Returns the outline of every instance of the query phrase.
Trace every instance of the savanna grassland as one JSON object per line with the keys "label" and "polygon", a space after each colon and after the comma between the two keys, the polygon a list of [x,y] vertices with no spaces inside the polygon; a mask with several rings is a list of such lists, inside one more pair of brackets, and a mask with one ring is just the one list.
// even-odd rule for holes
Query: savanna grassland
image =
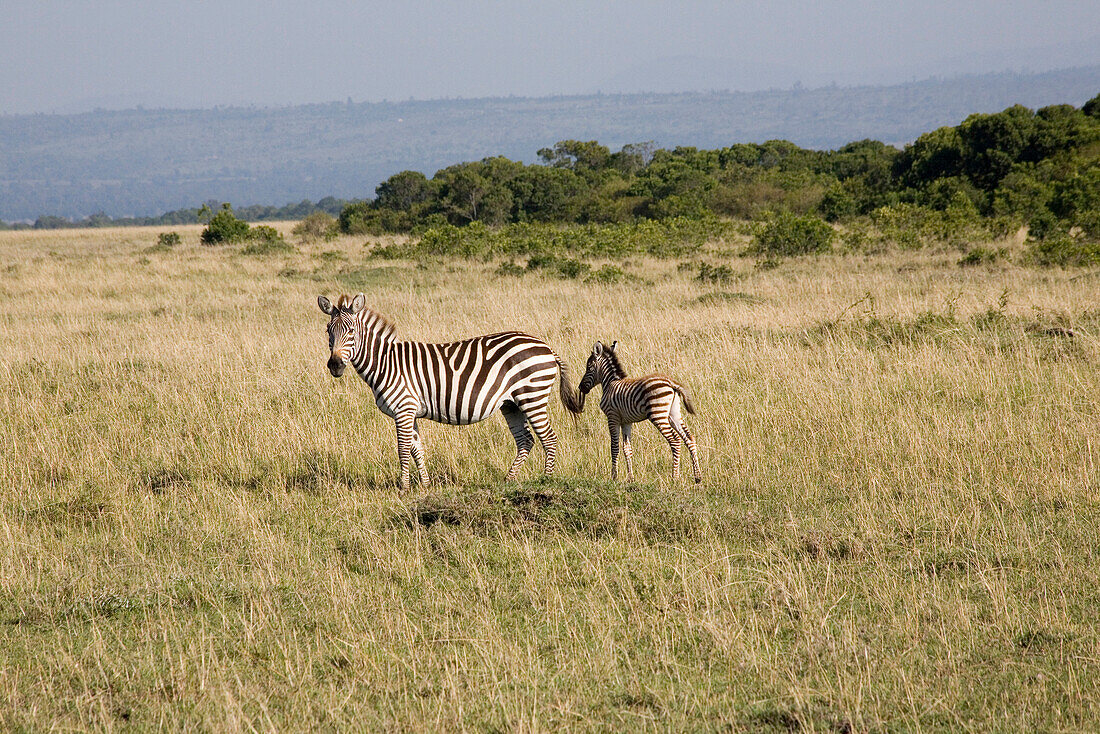
{"label": "savanna grassland", "polygon": [[[251,256],[236,246],[200,247],[196,227],[176,247],[156,247],[157,229],[0,232],[0,730],[381,730],[1085,731],[1100,728],[1100,279],[1097,269],[1045,269],[1017,264],[1013,242],[994,243],[1006,256],[964,268],[950,247],[757,261],[734,254],[744,243],[722,242],[693,258],[629,258],[611,283],[442,257],[418,262],[372,258],[373,239],[344,237]],[[631,372],[667,371],[692,388],[698,415],[687,418],[700,444],[704,482],[671,481],[668,448],[649,425],[635,431],[637,485],[610,483],[607,430],[593,398],[575,426],[555,398],[552,413],[560,441],[557,479],[540,480],[537,448],[517,485],[500,483],[515,450],[502,418],[465,428],[425,424],[431,487],[399,491],[394,431],[357,378],[331,379],[319,295],[361,292],[410,339],[442,341],[515,327],[542,337],[571,363],[576,381],[593,341],[615,339]]]}

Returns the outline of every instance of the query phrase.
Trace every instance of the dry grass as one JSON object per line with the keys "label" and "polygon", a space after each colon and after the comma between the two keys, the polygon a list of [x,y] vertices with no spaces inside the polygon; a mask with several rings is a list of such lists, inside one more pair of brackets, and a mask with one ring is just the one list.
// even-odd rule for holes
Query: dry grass
{"label": "dry grass", "polygon": [[[634,262],[627,270],[652,284],[597,285],[539,277],[497,277],[494,264],[416,264],[368,260],[362,238],[301,246],[296,254],[255,257],[197,246],[198,229],[181,228],[185,244],[169,252],[152,249],[158,229],[0,233],[0,729],[157,728],[220,730],[384,729],[511,730],[1095,730],[1100,724],[1100,455],[1100,317],[1097,272],[957,267],[958,252],[794,260],[767,271],[735,258],[731,283],[702,285],[671,262]],[[393,429],[355,379],[331,380],[317,294],[361,291],[410,338],[440,341],[515,327],[541,335],[578,369],[595,339],[616,339],[630,370],[667,370],[693,388],[704,485],[668,481],[669,451],[650,426],[636,430],[638,487],[609,484],[606,429],[593,407],[575,428],[556,405],[560,480],[534,480],[537,453],[518,487],[499,484],[514,450],[501,418],[466,428],[427,425],[430,490],[397,491]]]}

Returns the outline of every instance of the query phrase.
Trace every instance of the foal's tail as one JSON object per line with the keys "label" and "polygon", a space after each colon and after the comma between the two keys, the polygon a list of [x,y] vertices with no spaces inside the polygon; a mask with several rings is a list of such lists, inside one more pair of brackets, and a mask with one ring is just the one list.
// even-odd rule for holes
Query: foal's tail
{"label": "foal's tail", "polygon": [[575,415],[583,412],[585,404],[585,395],[578,392],[574,387],[571,382],[569,374],[569,369],[565,362],[558,358],[560,381],[559,385],[561,401],[568,411]]}
{"label": "foal's tail", "polygon": [[689,414],[694,415],[695,411],[690,394],[686,387],[672,381],[672,386],[681,398],[684,407]]}

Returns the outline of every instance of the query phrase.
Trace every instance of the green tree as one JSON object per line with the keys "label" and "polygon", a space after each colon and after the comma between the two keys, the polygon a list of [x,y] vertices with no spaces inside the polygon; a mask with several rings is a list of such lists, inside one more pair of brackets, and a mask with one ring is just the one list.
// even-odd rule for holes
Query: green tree
{"label": "green tree", "polygon": [[602,170],[608,166],[611,160],[611,154],[609,149],[595,141],[564,140],[556,143],[554,147],[540,149],[537,154],[543,160],[546,165],[562,168],[568,168],[579,172]]}
{"label": "green tree", "polygon": [[408,170],[393,175],[376,188],[376,207],[401,211],[410,211],[413,207],[429,201],[433,198],[434,191],[432,183],[421,172]]}
{"label": "green tree", "polygon": [[[227,244],[241,242],[249,238],[249,227],[248,223],[237,218],[230,204],[226,202],[221,205],[221,209],[212,215],[200,236],[202,243],[206,245]],[[209,214],[211,208],[204,204],[199,214]]]}
{"label": "green tree", "polygon": [[522,166],[503,157],[496,157],[477,162],[459,164],[439,171],[433,179],[440,187],[440,203],[443,210],[454,223],[459,224],[480,221],[490,224],[499,224],[508,221],[511,216],[513,197],[508,184]]}
{"label": "green tree", "polygon": [[1083,105],[1082,112],[1088,116],[1100,120],[1100,94],[1098,94]]}

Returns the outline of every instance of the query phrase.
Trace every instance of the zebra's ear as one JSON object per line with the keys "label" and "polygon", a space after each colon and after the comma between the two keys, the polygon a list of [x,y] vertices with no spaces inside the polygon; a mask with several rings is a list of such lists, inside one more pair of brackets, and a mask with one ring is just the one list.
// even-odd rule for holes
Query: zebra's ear
{"label": "zebra's ear", "polygon": [[614,341],[610,347],[610,351],[614,353],[616,349],[617,345],[617,341],[618,340]]}
{"label": "zebra's ear", "polygon": [[321,295],[322,296],[318,296],[317,302],[319,307],[321,311],[327,314],[331,314],[333,310],[333,307],[330,301],[325,296]]}
{"label": "zebra's ear", "polygon": [[604,350],[604,346],[601,341],[597,341],[593,348],[593,355],[598,357],[602,354]]}
{"label": "zebra's ear", "polygon": [[357,313],[363,310],[365,306],[365,296],[363,293],[359,293],[354,298],[351,305],[351,313]]}

